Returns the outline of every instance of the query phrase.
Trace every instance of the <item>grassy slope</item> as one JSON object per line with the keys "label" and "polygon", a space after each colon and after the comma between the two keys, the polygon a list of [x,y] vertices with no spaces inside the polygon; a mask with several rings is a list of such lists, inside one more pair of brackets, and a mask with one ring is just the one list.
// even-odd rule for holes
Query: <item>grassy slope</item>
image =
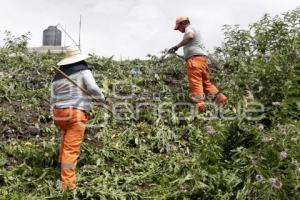
{"label": "grassy slope", "polygon": [[[91,199],[108,198],[122,199],[127,198],[152,198],[156,199],[177,198],[229,199],[236,198],[283,198],[288,196],[296,200],[296,192],[299,192],[299,154],[297,145],[299,128],[297,124],[273,124],[265,129],[260,122],[251,122],[244,119],[224,120],[205,120],[200,115],[181,122],[175,115],[187,115],[188,109],[179,108],[176,114],[166,113],[160,118],[153,115],[150,108],[144,109],[140,114],[139,118],[128,115],[128,120],[121,121],[111,118],[103,109],[94,107],[92,112],[93,118],[89,125],[103,125],[88,128],[77,170],[78,178],[78,190],[73,194],[61,194],[52,189],[52,182],[58,177],[56,166],[58,136],[56,128],[52,124],[47,104],[50,77],[53,73],[50,66],[60,58],[49,55],[42,56],[30,54],[19,58],[30,62],[3,69],[3,76],[1,80],[1,106],[1,129],[2,133],[0,171],[1,199],[58,199],[65,195],[65,198]],[[116,80],[124,80],[124,87],[118,86],[118,93],[130,93],[129,83],[136,85],[135,91],[136,97],[126,100],[134,105],[138,102],[153,102],[157,104],[165,103],[166,107],[178,101],[188,101],[187,85],[184,74],[184,63],[172,56],[159,64],[154,56],[148,61],[124,61],[118,62],[108,59],[94,57],[89,61],[94,74],[99,74],[97,80],[106,92],[111,94],[113,85]],[[228,88],[224,91],[232,99],[245,99],[242,94],[235,93],[233,88]],[[225,108],[227,115],[234,115],[237,102],[231,101]],[[141,66],[143,75],[132,75],[130,71],[133,66]],[[161,98],[146,97],[146,95],[155,93],[161,94]],[[224,87],[228,86],[225,79],[216,83]],[[272,184],[272,180],[283,186],[278,189]],[[286,158],[280,157],[284,151],[288,152]],[[114,98],[115,103],[125,101]],[[106,118],[110,121],[106,124],[102,123]],[[12,58],[9,62],[18,58]]]}
{"label": "grassy slope", "polygon": [[[150,56],[148,61],[135,60],[115,61],[111,59],[94,56],[88,61],[99,84],[119,109],[127,109],[128,113],[113,117],[102,108],[93,107],[90,120],[77,169],[78,181],[78,188],[75,192],[62,194],[52,188],[53,180],[58,178],[56,161],[59,136],[55,127],[52,123],[49,108],[49,84],[54,71],[50,68],[63,56],[29,54],[18,45],[9,51],[2,49],[0,53],[0,92],[1,96],[0,123],[1,148],[0,155],[0,199],[164,199],[299,199],[300,193],[299,109],[296,104],[299,100],[299,54],[300,44],[299,9],[280,18],[271,18],[266,16],[249,31],[234,27],[225,29],[226,41],[223,47],[218,49],[213,57],[212,78],[219,87],[230,99],[224,109],[225,117],[231,116],[230,120],[218,119],[214,110],[210,105],[207,114],[191,116],[187,107],[177,107],[176,112],[169,112],[176,102],[189,102],[188,90],[183,61],[171,56],[160,63],[158,57]],[[254,121],[246,118],[255,114],[246,115],[245,111],[253,108],[254,103],[264,104],[263,116]],[[167,110],[159,117],[153,114],[153,108],[144,106],[138,114],[134,108],[145,103],[151,103]],[[139,75],[130,74],[131,69],[138,65],[143,73]],[[122,96],[130,94],[133,90],[135,95],[127,99],[121,99],[112,95]],[[118,116],[127,120],[117,120]],[[180,120],[184,116],[188,118]]]}

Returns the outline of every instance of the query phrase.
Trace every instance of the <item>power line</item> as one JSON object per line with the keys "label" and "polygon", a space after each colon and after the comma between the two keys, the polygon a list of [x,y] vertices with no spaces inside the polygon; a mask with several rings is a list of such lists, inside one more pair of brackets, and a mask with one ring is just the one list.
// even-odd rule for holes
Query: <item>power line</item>
{"label": "power line", "polygon": [[57,24],[56,27],[58,27],[59,26],[63,31],[73,42],[76,46],[79,46],[77,42],[72,38],[62,26],[63,25]]}

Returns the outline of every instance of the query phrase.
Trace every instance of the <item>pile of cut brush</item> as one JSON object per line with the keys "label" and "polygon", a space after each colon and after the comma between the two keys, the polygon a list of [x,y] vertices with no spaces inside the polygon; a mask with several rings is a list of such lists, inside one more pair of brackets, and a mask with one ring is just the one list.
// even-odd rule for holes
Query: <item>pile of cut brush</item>
{"label": "pile of cut brush", "polygon": [[53,189],[52,184],[58,177],[57,164],[58,132],[51,119],[49,104],[49,87],[51,78],[55,72],[51,67],[65,55],[40,54],[28,53],[26,47],[28,36],[15,37],[8,32],[5,41],[5,48],[0,49],[0,106],[0,137],[0,199],[177,199],[298,199],[300,191],[300,155],[299,90],[300,65],[299,61],[300,43],[300,13],[298,9],[274,18],[265,15],[263,19],[246,29],[234,26],[224,27],[226,37],[222,47],[217,48],[210,56],[213,68],[212,79],[229,98],[228,104],[222,108],[216,107],[213,102],[208,102],[208,111],[203,114],[196,113],[191,106],[183,61],[175,56],[169,56],[162,60],[158,57],[149,55],[147,60],[127,60],[117,61],[112,58],[104,58],[93,55],[88,61],[98,83],[110,101],[114,111],[113,115],[102,108],[92,107],[90,119],[77,168],[78,189],[70,193],[61,193]]}

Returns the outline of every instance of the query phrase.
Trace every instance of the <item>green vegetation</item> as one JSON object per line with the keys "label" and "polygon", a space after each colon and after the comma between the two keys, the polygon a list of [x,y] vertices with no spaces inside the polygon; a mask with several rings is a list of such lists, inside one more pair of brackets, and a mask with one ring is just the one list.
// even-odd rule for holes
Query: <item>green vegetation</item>
{"label": "green vegetation", "polygon": [[[53,189],[52,184],[59,176],[56,163],[59,134],[51,120],[49,104],[49,85],[54,72],[51,67],[61,59],[64,55],[41,54],[29,53],[26,48],[28,34],[17,38],[8,32],[5,41],[5,48],[0,50],[0,105],[0,137],[0,199],[159,199],[299,199],[300,193],[300,125],[299,121],[300,101],[300,71],[300,8],[273,18],[266,15],[258,22],[245,29],[235,26],[224,26],[225,40],[222,46],[218,48],[210,55],[211,61],[212,79],[229,98],[229,102],[223,109],[223,114],[217,113],[212,104],[207,113],[191,115],[188,105],[177,106],[174,112],[170,112],[174,103],[190,101],[183,61],[174,56],[170,56],[163,60],[155,56],[149,55],[147,60],[130,60],[116,61],[112,58],[104,58],[94,55],[88,61],[98,82],[118,114],[112,116],[103,108],[93,107],[89,124],[77,168],[78,188],[75,192],[61,193]],[[131,69],[139,66],[142,74],[133,74]],[[157,107],[166,110],[158,116],[153,110]]]}

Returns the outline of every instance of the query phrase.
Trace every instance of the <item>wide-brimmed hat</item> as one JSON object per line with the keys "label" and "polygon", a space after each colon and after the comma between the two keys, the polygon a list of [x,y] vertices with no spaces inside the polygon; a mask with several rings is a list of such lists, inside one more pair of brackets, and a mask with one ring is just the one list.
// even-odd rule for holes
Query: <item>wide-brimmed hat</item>
{"label": "wide-brimmed hat", "polygon": [[176,20],[174,30],[178,30],[180,23],[184,21],[189,20],[189,18],[185,16],[180,16],[176,18]]}
{"label": "wide-brimmed hat", "polygon": [[58,66],[71,64],[76,63],[80,61],[82,61],[90,57],[89,55],[85,54],[81,54],[81,53],[80,49],[76,46],[70,46],[66,48],[66,58],[65,58],[62,60],[57,64]]}

